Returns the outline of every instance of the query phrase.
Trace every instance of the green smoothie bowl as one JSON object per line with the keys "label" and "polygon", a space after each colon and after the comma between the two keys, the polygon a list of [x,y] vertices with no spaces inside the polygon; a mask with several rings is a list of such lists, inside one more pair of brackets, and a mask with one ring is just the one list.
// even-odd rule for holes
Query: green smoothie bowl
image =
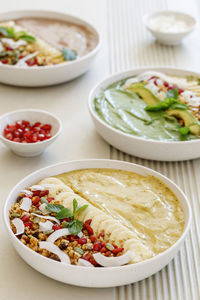
{"label": "green smoothie bowl", "polygon": [[126,153],[143,158],[148,159],[166,161],[175,161],[191,159],[200,157],[200,74],[189,71],[171,68],[152,68],[142,68],[115,74],[97,85],[91,92],[89,98],[89,111],[96,128],[98,132],[108,143]]}

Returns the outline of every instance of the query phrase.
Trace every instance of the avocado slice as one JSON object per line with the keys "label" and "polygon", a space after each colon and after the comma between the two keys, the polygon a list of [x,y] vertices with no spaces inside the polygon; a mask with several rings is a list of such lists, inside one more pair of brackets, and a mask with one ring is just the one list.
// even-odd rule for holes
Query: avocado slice
{"label": "avocado slice", "polygon": [[151,91],[146,88],[145,89],[145,85],[141,83],[134,83],[129,87],[127,89],[137,94],[145,101],[147,105],[157,105],[160,100],[160,99],[155,96]]}
{"label": "avocado slice", "polygon": [[186,110],[176,109],[170,109],[166,111],[168,115],[176,117],[183,120],[186,127],[187,125],[190,129],[190,132],[196,136],[199,136],[200,134],[200,125],[198,121],[193,115],[190,111]]}

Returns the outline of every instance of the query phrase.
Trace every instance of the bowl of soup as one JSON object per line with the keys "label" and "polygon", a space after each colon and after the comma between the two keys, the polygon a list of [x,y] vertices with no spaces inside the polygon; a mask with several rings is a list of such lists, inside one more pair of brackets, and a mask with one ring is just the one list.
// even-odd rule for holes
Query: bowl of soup
{"label": "bowl of soup", "polygon": [[139,157],[149,159],[167,161],[185,160],[200,157],[199,147],[200,143],[200,114],[199,110],[200,104],[200,95],[199,74],[189,71],[170,68],[144,68],[120,73],[112,76],[98,84],[91,92],[89,98],[89,111],[95,126],[99,134],[109,143],[120,150]]}
{"label": "bowl of soup", "polygon": [[92,63],[96,55],[100,48],[100,35],[94,27],[85,21],[76,17],[62,13],[57,12],[33,10],[23,10],[10,12],[0,14],[0,70],[1,68],[0,82],[13,85],[26,86],[44,86],[62,83],[73,79],[81,75],[86,72]]}

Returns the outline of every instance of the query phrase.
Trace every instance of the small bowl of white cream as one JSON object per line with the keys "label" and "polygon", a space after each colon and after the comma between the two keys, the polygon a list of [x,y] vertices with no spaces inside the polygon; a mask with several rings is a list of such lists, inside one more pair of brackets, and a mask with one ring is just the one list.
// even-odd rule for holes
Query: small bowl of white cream
{"label": "small bowl of white cream", "polygon": [[166,45],[176,45],[180,44],[183,39],[194,30],[196,23],[196,19],[188,14],[176,11],[172,11],[166,10],[168,11],[160,11],[153,13],[148,14],[143,17],[143,21],[146,27],[159,42]]}

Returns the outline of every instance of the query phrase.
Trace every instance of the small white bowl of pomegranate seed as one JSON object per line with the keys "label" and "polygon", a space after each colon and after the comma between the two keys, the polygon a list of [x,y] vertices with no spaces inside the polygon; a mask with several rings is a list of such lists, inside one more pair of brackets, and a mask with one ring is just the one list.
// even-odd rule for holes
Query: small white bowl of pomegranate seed
{"label": "small white bowl of pomegranate seed", "polygon": [[5,145],[13,152],[18,155],[26,157],[31,157],[36,156],[40,154],[57,138],[60,133],[62,129],[62,125],[60,120],[54,115],[46,111],[34,109],[27,109],[21,110],[12,111],[0,116],[0,138]]}

